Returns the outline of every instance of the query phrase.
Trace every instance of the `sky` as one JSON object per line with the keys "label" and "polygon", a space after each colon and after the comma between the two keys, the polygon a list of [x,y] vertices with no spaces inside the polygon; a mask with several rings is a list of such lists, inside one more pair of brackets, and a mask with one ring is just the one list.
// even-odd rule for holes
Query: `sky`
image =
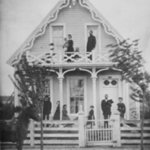
{"label": "sky", "polygon": [[[13,85],[7,75],[13,76],[13,68],[6,64],[6,62],[11,56],[19,47],[26,39],[30,34],[40,23],[43,19],[48,13],[55,5],[59,0],[0,0],[0,95],[10,95],[14,90]],[[146,61],[145,67],[150,73],[150,58],[149,60],[150,54],[150,10],[149,8],[150,4],[150,0],[89,0],[110,23],[124,38],[136,39],[140,39],[140,48],[143,52],[143,55]]]}

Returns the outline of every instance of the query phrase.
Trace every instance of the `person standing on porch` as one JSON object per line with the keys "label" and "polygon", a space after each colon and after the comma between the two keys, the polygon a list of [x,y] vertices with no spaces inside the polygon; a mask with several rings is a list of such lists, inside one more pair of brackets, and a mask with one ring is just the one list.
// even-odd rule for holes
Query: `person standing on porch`
{"label": "person standing on porch", "polygon": [[87,52],[90,52],[95,48],[96,44],[96,38],[93,34],[93,33],[92,29],[89,33],[89,35],[87,43]]}
{"label": "person standing on porch", "polygon": [[[72,54],[72,52],[74,52],[73,44],[72,35],[70,34],[68,34],[67,47],[67,52],[66,50],[67,54],[67,57],[70,57]],[[71,62],[72,61],[71,58],[68,58],[67,61],[67,62]]]}
{"label": "person standing on porch", "polygon": [[119,103],[117,105],[119,113],[120,111],[120,115],[121,127],[123,125],[124,117],[125,111],[126,113],[126,107],[124,103],[123,102],[123,98],[121,97],[119,97]]}
{"label": "person standing on porch", "polygon": [[62,120],[70,120],[70,119],[68,115],[67,109],[67,105],[63,105],[62,116]]}
{"label": "person standing on porch", "polygon": [[43,113],[43,120],[47,120],[45,119],[49,120],[49,116],[51,112],[51,107],[52,107],[50,99],[51,98],[47,95],[46,95],[44,100]]}
{"label": "person standing on porch", "polygon": [[[110,118],[111,114],[111,106],[113,102],[113,101],[108,99],[108,94],[105,94],[105,98],[102,100],[101,105],[102,110],[104,118],[105,120],[106,118],[106,120]],[[107,127],[108,127],[108,121],[104,121],[104,126]]]}
{"label": "person standing on porch", "polygon": [[53,117],[53,120],[60,120],[60,101],[57,101],[57,105],[55,113]]}
{"label": "person standing on porch", "polygon": [[[90,125],[91,129],[95,124],[96,123],[92,120],[95,120],[94,110],[94,106],[92,106],[94,105],[90,106],[90,110],[88,116],[87,126],[88,125]],[[90,121],[91,120],[93,121]]]}

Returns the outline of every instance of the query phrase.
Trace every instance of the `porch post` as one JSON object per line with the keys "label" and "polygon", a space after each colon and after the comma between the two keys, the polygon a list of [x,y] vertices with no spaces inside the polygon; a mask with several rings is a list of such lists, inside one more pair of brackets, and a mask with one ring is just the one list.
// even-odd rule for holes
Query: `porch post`
{"label": "porch post", "polygon": [[97,123],[97,109],[96,96],[97,92],[96,91],[96,81],[97,77],[95,68],[91,69],[93,70],[92,75],[91,79],[92,78],[93,92],[93,99],[94,111],[95,119]]}
{"label": "porch post", "polygon": [[32,146],[33,147],[35,143],[34,142],[34,122],[35,121],[31,120],[30,127],[30,146]]}
{"label": "porch post", "polygon": [[115,113],[112,117],[113,123],[113,147],[120,147],[121,145],[121,135],[120,120],[120,114],[119,113]]}
{"label": "porch post", "polygon": [[79,147],[85,147],[86,143],[85,141],[86,139],[85,135],[86,137],[85,132],[85,128],[84,124],[85,124],[84,112],[82,112],[82,109],[79,113],[79,121],[78,119],[79,127]]}
{"label": "porch post", "polygon": [[59,93],[60,107],[60,120],[62,120],[62,114],[63,100],[63,80],[64,76],[63,78],[62,68],[60,68],[59,71],[58,80],[59,78]]}

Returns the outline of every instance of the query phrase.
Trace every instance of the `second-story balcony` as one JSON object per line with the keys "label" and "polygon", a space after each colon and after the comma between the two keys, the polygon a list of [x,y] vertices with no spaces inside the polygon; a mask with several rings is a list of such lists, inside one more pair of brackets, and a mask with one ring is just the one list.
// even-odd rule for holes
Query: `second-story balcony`
{"label": "second-story balcony", "polygon": [[48,51],[44,52],[32,52],[28,51],[26,54],[27,59],[30,65],[45,66],[99,66],[111,65],[114,64],[110,61],[109,54],[110,53],[104,54],[97,54],[95,51],[83,53],[79,52],[68,52],[60,53]]}

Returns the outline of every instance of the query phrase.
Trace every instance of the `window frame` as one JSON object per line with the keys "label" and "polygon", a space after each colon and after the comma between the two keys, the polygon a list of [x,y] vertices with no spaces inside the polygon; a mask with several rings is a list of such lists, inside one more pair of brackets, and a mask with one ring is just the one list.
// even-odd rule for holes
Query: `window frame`
{"label": "window frame", "polygon": [[84,81],[84,97],[83,95],[84,101],[83,103],[84,107],[84,111],[86,114],[87,110],[87,78],[84,76],[71,76],[73,77],[68,77],[67,80],[67,109],[69,116],[78,116],[78,113],[71,113],[70,110],[70,105],[71,107],[70,102],[70,80],[73,79],[83,79]]}
{"label": "window frame", "polygon": [[50,27],[50,35],[49,33],[50,39],[50,43],[53,43],[53,27],[58,27],[56,26],[60,27],[59,26],[63,27],[63,38],[67,37],[66,36],[66,27],[65,23],[53,23],[55,24],[51,24]]}

